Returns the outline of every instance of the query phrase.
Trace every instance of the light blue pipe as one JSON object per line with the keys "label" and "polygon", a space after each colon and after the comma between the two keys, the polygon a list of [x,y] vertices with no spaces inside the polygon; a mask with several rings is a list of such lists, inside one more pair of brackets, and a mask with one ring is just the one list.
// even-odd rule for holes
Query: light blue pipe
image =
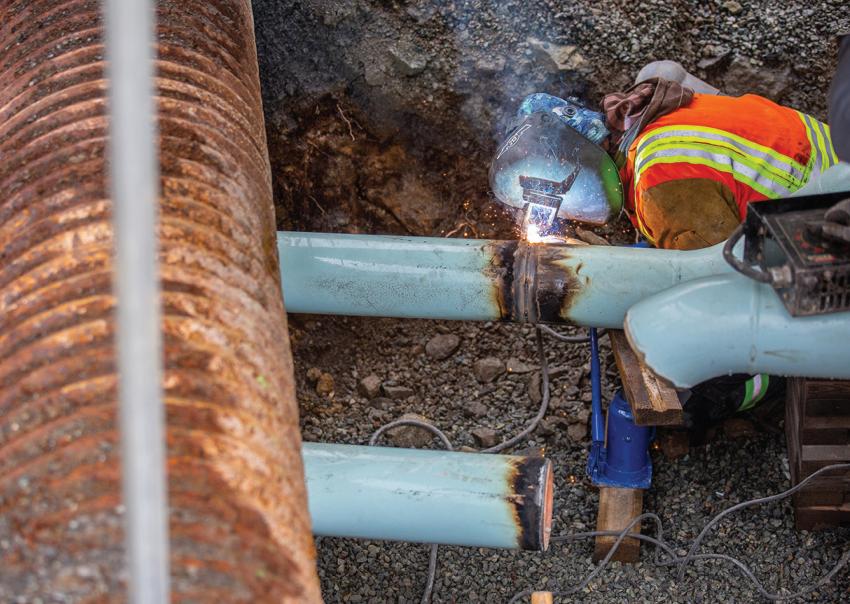
{"label": "light blue pipe", "polygon": [[278,236],[283,291],[288,312],[458,320],[504,320],[574,324],[586,326],[621,328],[627,309],[644,298],[682,282],[732,271],[722,258],[720,246],[692,252],[604,246],[578,246],[483,240],[281,232]]}
{"label": "light blue pipe", "polygon": [[286,232],[278,232],[277,238],[286,308],[288,312],[300,313],[415,318],[446,318],[464,320],[499,319],[498,308],[493,298],[493,275],[486,274],[490,259],[483,249],[487,242],[461,239]]}
{"label": "light blue pipe", "polygon": [[553,483],[551,461],[542,458],[365,446],[304,443],[302,453],[304,459],[309,508],[315,534],[319,535],[483,547],[543,550],[547,548],[551,530]]}
{"label": "light blue pipe", "polygon": [[791,317],[771,287],[735,273],[688,282],[639,302],[628,311],[625,328],[630,343],[650,368],[679,388],[688,388],[714,377],[736,373],[766,373],[774,375],[843,379],[850,379],[850,312],[804,317]]}

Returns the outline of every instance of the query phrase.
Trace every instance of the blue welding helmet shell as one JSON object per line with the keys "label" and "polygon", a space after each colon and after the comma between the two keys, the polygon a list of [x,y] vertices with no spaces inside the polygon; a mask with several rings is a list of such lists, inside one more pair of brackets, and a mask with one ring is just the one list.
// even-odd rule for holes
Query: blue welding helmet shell
{"label": "blue welding helmet shell", "polygon": [[517,208],[524,208],[527,204],[542,200],[548,204],[559,205],[558,218],[596,224],[604,224],[619,214],[623,201],[623,191],[616,165],[602,147],[586,138],[549,111],[538,111],[527,116],[508,134],[507,138],[499,147],[490,167],[489,178],[492,191],[502,203]]}

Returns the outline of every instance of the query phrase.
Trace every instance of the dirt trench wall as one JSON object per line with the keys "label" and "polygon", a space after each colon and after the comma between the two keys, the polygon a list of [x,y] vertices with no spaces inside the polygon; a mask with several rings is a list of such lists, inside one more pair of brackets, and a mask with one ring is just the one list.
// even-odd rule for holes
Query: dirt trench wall
{"label": "dirt trench wall", "polygon": [[506,121],[524,95],[536,91],[579,96],[597,104],[603,93],[626,87],[642,65],[654,59],[672,58],[730,94],[757,92],[825,118],[825,97],[834,64],[835,34],[850,31],[850,6],[843,0],[819,2],[648,1],[479,1],[306,0],[254,0],[254,7],[264,104],[280,227],[305,229],[442,234],[490,236],[511,229],[488,198],[486,177],[489,158]]}

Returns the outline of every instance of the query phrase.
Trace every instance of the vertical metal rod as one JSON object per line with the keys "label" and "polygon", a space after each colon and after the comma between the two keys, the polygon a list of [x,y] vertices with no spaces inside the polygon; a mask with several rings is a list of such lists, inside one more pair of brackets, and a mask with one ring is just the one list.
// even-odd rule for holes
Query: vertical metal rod
{"label": "vertical metal rod", "polygon": [[106,43],[110,94],[110,172],[116,257],[113,280],[117,297],[117,343],[118,355],[123,499],[126,512],[125,535],[127,558],[130,573],[129,600],[135,604],[166,603],[169,599],[168,539],[165,464],[164,416],[161,386],[162,354],[156,232],[159,186],[153,78],[155,15],[151,0],[105,0]]}
{"label": "vertical metal rod", "polygon": [[602,442],[604,439],[604,421],[601,406],[601,373],[598,348],[598,336],[596,328],[590,328],[591,365],[592,407],[592,430],[591,434],[593,442]]}

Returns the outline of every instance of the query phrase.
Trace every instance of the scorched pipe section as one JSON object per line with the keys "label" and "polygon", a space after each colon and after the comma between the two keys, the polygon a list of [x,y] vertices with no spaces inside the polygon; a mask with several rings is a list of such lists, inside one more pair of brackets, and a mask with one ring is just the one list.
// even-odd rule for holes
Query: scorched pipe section
{"label": "scorched pipe section", "polygon": [[717,247],[685,252],[644,248],[534,244],[524,242],[415,237],[278,232],[278,241],[284,294],[288,312],[435,319],[563,323],[587,326],[621,328],[627,309],[639,300],[687,280],[731,271]]}
{"label": "scorched pipe section", "polygon": [[310,512],[314,533],[318,535],[484,547],[547,550],[552,523],[553,481],[552,463],[544,458],[365,446],[304,443],[303,450]]}

